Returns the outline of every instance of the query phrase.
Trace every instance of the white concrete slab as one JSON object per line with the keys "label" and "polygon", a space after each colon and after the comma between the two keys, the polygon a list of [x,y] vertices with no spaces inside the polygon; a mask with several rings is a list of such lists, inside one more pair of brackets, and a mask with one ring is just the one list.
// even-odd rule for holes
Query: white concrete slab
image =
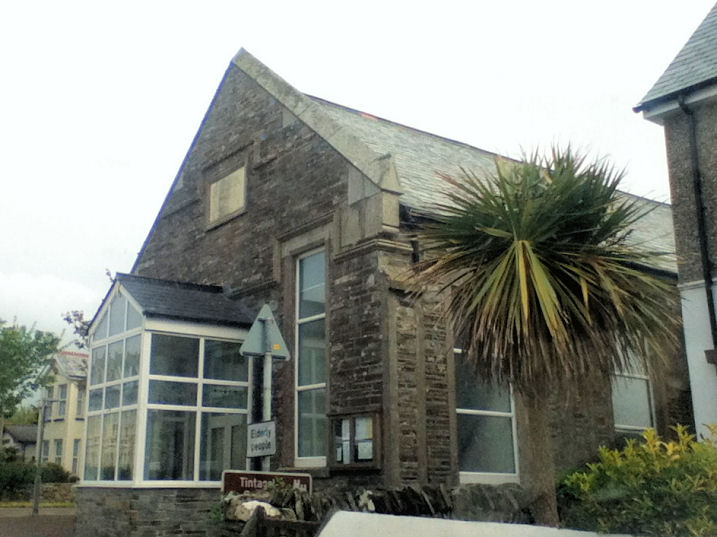
{"label": "white concrete slab", "polygon": [[511,537],[611,537],[611,535],[580,531],[528,525],[485,522],[475,522],[430,518],[399,516],[370,513],[364,513],[340,511],[334,514],[319,534],[319,537]]}

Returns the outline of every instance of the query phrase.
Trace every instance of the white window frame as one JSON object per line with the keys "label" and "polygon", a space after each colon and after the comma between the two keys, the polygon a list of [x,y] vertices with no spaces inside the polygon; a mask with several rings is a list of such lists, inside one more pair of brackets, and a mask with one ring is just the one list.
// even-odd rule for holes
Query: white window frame
{"label": "white window frame", "polygon": [[[56,389],[57,395],[56,400],[57,398],[57,413],[56,415],[58,419],[65,419],[67,412],[68,388],[67,382],[62,384],[58,384]],[[63,388],[64,390],[64,397],[63,394]]]}
{"label": "white window frame", "polygon": [[72,465],[72,472],[74,475],[78,475],[80,469],[80,465],[79,463],[80,459],[81,447],[81,439],[78,438],[73,440]]}
{"label": "white window frame", "polygon": [[613,421],[615,431],[619,433],[628,433],[639,434],[650,428],[654,428],[656,421],[654,399],[652,384],[650,377],[643,373],[629,371],[629,372],[614,373],[611,385],[611,399],[614,393],[614,381],[619,378],[634,379],[646,381],[650,420],[650,424],[646,426],[638,426],[622,424],[617,423],[614,413],[614,400],[612,401],[613,407]]}
{"label": "white window frame", "polygon": [[54,462],[58,465],[62,466],[62,460],[64,448],[64,444],[63,439],[54,439],[54,447],[55,455]]}
{"label": "white window frame", "polygon": [[[129,339],[140,333],[140,358],[138,375],[90,385],[91,378],[88,374],[87,391],[88,395],[85,399],[84,436],[86,440],[90,417],[118,412],[117,429],[121,430],[122,412],[136,410],[132,480],[118,480],[119,445],[115,453],[114,480],[86,480],[84,475],[85,457],[80,457],[82,478],[81,487],[137,488],[221,488],[221,481],[200,480],[201,430],[201,413],[245,414],[249,417],[253,387],[253,358],[248,359],[248,381],[204,379],[204,340],[208,339],[238,343],[244,340],[248,330],[236,328],[177,321],[158,320],[142,316],[141,326],[99,340],[96,347],[92,341],[89,360],[91,373],[92,350],[103,345],[107,350],[112,342]],[[195,420],[193,465],[193,480],[144,480],[148,410],[173,410],[193,412]],[[186,377],[150,374],[151,340],[153,334],[199,339],[198,377]],[[197,405],[168,405],[148,402],[149,380],[163,380],[196,384],[198,392]],[[211,407],[201,405],[202,387],[206,384],[247,386],[247,409]],[[121,385],[138,380],[137,403],[126,406],[122,406],[122,388],[120,388],[120,403],[116,408],[104,409],[104,392],[101,409],[89,411],[89,390]],[[104,421],[102,417],[99,435],[99,463],[101,473],[103,433],[102,428]],[[138,311],[142,310],[127,292],[123,292],[128,308],[130,304]],[[120,290],[116,290],[106,302],[107,306],[99,313],[104,316],[109,310],[109,305]],[[108,358],[108,350],[105,353],[105,375]],[[125,320],[128,313],[125,307]]]}
{"label": "white window frame", "polygon": [[[457,461],[459,466],[459,482],[467,484],[474,483],[494,485],[508,483],[520,483],[519,463],[519,459],[517,435],[517,426],[515,412],[515,405],[513,389],[511,384],[510,389],[510,408],[509,412],[461,408],[457,406],[457,393],[456,396],[456,415],[467,415],[509,418],[511,422],[514,464],[515,472],[511,473],[487,472],[472,472],[460,470],[460,461]],[[453,348],[453,356],[464,353],[461,348]],[[455,376],[455,359],[454,357],[454,378]],[[458,427],[458,421],[456,418],[456,427]]]}
{"label": "white window frame", "polygon": [[[299,385],[299,362],[300,358],[299,351],[299,329],[302,325],[327,318],[326,306],[323,313],[306,317],[300,319],[300,269],[301,261],[313,255],[324,252],[325,274],[324,283],[326,296],[328,296],[328,253],[325,245],[303,253],[295,258],[295,285],[294,340],[295,344],[294,391],[294,465],[300,468],[323,467],[327,465],[327,456],[299,457],[299,393],[320,389],[324,389],[325,398],[328,394],[327,389],[327,382],[304,385]],[[324,338],[324,355],[328,347],[328,339],[325,331]],[[324,408],[324,414],[326,421],[327,437],[329,433],[329,421]],[[328,364],[325,363],[326,371],[325,378],[328,372]],[[328,450],[328,437],[325,443]]]}

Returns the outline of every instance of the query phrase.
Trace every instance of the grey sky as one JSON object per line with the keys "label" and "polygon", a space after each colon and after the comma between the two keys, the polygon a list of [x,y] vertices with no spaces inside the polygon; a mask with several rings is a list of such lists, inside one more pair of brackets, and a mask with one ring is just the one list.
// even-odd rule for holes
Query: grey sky
{"label": "grey sky", "polygon": [[629,172],[624,187],[635,193],[667,201],[668,187],[662,131],[631,111],[713,5],[713,0],[665,1],[632,0],[593,2],[568,1],[358,2],[127,1],[120,3],[68,1],[6,2],[0,8],[0,63],[3,72],[0,93],[0,148],[2,160],[0,210],[0,317],[56,331],[63,330],[60,313],[77,307],[92,315],[109,284],[104,269],[128,272],[228,63],[242,46],[301,91],[486,149],[517,157],[522,149],[567,142],[609,157]]}

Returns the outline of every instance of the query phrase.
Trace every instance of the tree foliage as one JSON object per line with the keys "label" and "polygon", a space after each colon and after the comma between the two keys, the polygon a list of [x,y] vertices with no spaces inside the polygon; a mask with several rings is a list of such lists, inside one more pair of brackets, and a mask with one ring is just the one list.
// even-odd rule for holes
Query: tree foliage
{"label": "tree foliage", "polygon": [[446,193],[449,201],[438,207],[438,214],[422,233],[429,259],[419,266],[419,280],[424,286],[435,285],[450,293],[449,312],[479,376],[509,383],[526,395],[547,385],[567,389],[588,376],[629,369],[629,360],[637,358],[648,371],[654,371],[658,359],[670,356],[678,341],[677,293],[673,284],[651,268],[660,252],[652,252],[630,240],[632,226],[645,214],[644,204],[617,191],[622,175],[602,159],[590,162],[569,148],[543,157],[535,154],[520,162],[497,160],[495,174],[483,178],[467,171],[462,181],[443,176],[453,187]]}
{"label": "tree foliage", "polygon": [[5,417],[13,413],[17,405],[37,387],[37,375],[40,369],[46,364],[48,359],[57,349],[59,338],[53,334],[14,324],[9,326],[5,321],[0,321],[0,413]]}

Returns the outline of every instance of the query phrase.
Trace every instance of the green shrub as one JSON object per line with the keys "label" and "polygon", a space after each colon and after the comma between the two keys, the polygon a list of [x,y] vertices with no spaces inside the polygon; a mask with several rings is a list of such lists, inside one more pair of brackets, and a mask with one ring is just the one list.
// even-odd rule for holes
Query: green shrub
{"label": "green shrub", "polygon": [[35,471],[34,466],[21,461],[14,461],[0,464],[0,496],[5,497],[11,497],[15,495],[21,490],[33,482]]}
{"label": "green shrub", "polygon": [[44,483],[65,483],[70,481],[70,473],[65,470],[59,464],[48,462],[41,466],[41,481]]}
{"label": "green shrub", "polygon": [[710,437],[698,442],[683,426],[676,426],[677,440],[664,442],[653,429],[644,433],[644,441],[630,440],[622,450],[600,448],[598,463],[588,464],[588,470],[572,473],[563,480],[559,488],[559,497],[564,526],[604,532],[627,533],[661,536],[681,536],[704,537],[717,535],[717,427],[710,427]]}

